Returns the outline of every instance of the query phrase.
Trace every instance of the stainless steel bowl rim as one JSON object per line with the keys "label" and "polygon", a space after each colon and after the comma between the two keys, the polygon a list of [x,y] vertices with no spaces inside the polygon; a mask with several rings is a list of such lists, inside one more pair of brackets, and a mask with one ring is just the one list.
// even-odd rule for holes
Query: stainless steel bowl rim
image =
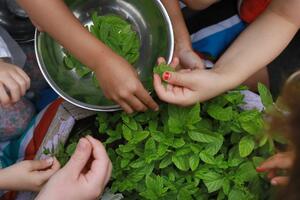
{"label": "stainless steel bowl rim", "polygon": [[[38,65],[43,75],[47,82],[56,93],[65,100],[70,103],[81,108],[93,111],[102,112],[108,112],[119,111],[123,109],[118,105],[106,106],[98,106],[94,105],[86,104],[71,97],[63,91],[52,81],[51,77],[48,73],[44,66],[42,64],[40,58],[38,54],[38,37],[40,33],[37,28],[35,31],[34,43],[35,53]],[[173,57],[174,51],[174,36],[172,23],[170,18],[165,8],[161,2],[160,0],[154,0],[158,7],[162,13],[165,21],[166,21],[168,27],[170,40],[170,47],[171,51],[169,57],[165,59],[167,59],[167,64],[171,63]]]}

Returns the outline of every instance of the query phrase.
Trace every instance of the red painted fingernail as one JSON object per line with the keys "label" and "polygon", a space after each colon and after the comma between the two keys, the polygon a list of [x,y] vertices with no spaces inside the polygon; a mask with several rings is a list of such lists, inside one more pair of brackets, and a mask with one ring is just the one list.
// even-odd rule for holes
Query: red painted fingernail
{"label": "red painted fingernail", "polygon": [[263,172],[267,171],[267,169],[258,167],[256,169],[257,172]]}
{"label": "red painted fingernail", "polygon": [[170,79],[171,77],[171,73],[169,72],[164,72],[163,77],[162,76],[163,80],[165,80],[166,81]]}

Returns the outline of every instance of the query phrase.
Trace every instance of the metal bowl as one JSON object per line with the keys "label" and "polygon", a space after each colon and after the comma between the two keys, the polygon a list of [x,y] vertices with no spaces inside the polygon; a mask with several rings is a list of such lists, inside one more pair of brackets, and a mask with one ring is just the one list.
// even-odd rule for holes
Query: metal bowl
{"label": "metal bowl", "polygon": [[[112,14],[118,15],[132,24],[134,30],[136,30],[141,41],[140,56],[139,60],[134,65],[144,86],[148,89],[147,85],[152,76],[152,70],[159,56],[164,56],[169,63],[172,59],[174,46],[174,39],[172,25],[165,9],[159,0],[148,0],[144,1],[138,0],[72,0],[66,1],[69,7],[77,18],[81,21],[83,25],[91,24],[91,16],[94,11],[101,15]],[[35,40],[36,55],[40,69],[47,81],[58,94],[66,100],[75,105],[87,109],[97,111],[113,111],[120,110],[120,106],[111,101],[107,100],[100,89],[94,86],[91,76],[86,78],[81,78],[72,70],[66,69],[63,63],[64,52],[62,47],[53,39],[47,34],[36,31]]]}

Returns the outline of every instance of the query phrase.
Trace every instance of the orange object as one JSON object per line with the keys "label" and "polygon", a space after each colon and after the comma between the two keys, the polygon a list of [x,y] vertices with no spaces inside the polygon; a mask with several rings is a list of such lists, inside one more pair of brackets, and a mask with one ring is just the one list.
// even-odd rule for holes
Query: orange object
{"label": "orange object", "polygon": [[264,11],[268,6],[272,0],[243,0],[243,1],[240,8],[240,16],[245,22],[250,23],[254,21],[258,16],[264,12]]}

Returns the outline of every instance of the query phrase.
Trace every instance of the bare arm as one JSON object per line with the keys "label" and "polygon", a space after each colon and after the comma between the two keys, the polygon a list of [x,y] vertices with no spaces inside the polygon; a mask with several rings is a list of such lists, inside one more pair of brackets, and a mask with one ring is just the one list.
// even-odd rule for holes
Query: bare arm
{"label": "bare arm", "polygon": [[[48,33],[54,38],[62,45],[75,55],[76,57],[88,66],[92,68],[97,67],[97,62],[101,62],[97,59],[99,59],[103,62],[111,56],[115,56],[112,51],[103,44],[89,33],[72,14],[62,0],[52,0],[47,2],[38,0],[19,0],[19,2],[22,6],[28,13],[33,20],[46,32]],[[77,38],[84,38],[84,40],[80,40]]]}
{"label": "bare arm", "polygon": [[280,54],[292,39],[298,30],[300,21],[299,13],[300,5],[299,7],[300,2],[296,2],[296,0],[290,0],[291,3],[280,1],[274,1],[270,7],[254,22],[246,29],[223,55],[216,64],[215,72],[221,73],[230,77],[229,84],[225,89],[230,89],[230,88],[240,84],[257,71],[267,65]]}
{"label": "bare arm", "polygon": [[63,0],[53,0],[49,1],[33,0],[18,0],[21,5],[28,13],[33,21],[45,31],[48,33],[83,63],[94,71],[102,89],[106,97],[118,103],[126,112],[130,113],[134,111],[144,111],[150,108],[154,110],[158,109],[158,105],[155,103],[138,78],[137,73],[127,61],[118,55],[114,53],[111,49],[107,47],[86,30],[68,9]]}
{"label": "bare arm", "polygon": [[218,61],[213,70],[197,70],[181,72],[168,72],[168,76],[163,76],[165,80],[175,89],[171,89],[166,90],[163,86],[159,76],[155,76],[154,83],[155,89],[159,97],[163,100],[167,102],[184,106],[193,104],[200,101],[205,101],[227,91],[236,87],[257,71],[264,67],[283,51],[300,27],[300,0],[289,0],[285,1],[279,0],[274,0],[269,8],[254,22],[244,31]]}

